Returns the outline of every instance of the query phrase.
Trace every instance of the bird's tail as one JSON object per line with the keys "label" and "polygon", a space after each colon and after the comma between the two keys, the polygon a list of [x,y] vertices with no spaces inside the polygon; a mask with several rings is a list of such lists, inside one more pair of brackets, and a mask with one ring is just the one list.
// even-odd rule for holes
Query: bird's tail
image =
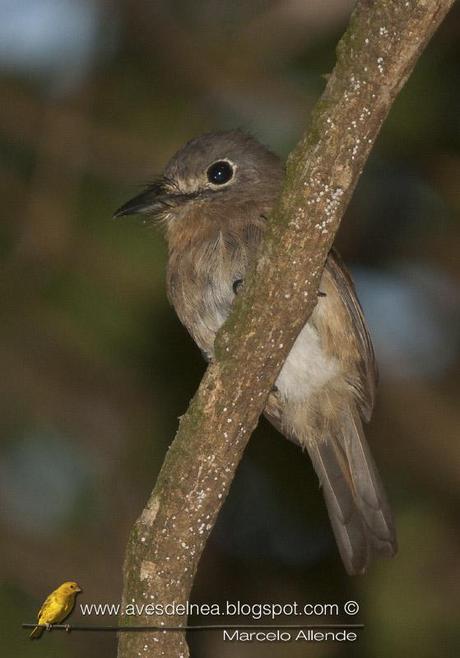
{"label": "bird's tail", "polygon": [[335,537],[345,568],[350,575],[365,573],[372,556],[391,557],[397,552],[397,545],[391,512],[373,459],[365,439],[360,418],[356,410],[348,409],[341,417],[340,428],[334,436],[327,436],[315,442],[308,442],[307,448],[321,484]]}
{"label": "bird's tail", "polygon": [[42,634],[44,629],[43,626],[36,626],[31,633],[29,637],[31,638],[29,639],[36,639],[40,638]]}

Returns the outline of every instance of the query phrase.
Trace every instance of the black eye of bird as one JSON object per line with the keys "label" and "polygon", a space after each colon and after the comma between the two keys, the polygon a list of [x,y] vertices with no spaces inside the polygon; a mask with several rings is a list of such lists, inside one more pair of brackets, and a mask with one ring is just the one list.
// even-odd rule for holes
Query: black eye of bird
{"label": "black eye of bird", "polygon": [[207,177],[209,182],[215,185],[221,185],[226,183],[232,179],[234,172],[234,170],[231,164],[227,161],[218,161],[214,163],[208,168],[207,173]]}

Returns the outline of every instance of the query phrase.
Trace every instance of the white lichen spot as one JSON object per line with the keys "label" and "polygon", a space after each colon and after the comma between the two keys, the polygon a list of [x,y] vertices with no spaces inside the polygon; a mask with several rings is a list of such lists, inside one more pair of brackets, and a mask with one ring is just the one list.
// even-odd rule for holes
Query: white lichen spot
{"label": "white lichen spot", "polygon": [[157,515],[159,510],[160,505],[160,501],[158,497],[154,497],[149,503],[143,511],[140,518],[140,523],[141,523],[150,527],[152,526]]}
{"label": "white lichen spot", "polygon": [[157,568],[154,562],[146,560],[142,560],[140,568],[140,577],[141,581],[150,579],[154,577],[157,572]]}
{"label": "white lichen spot", "polygon": [[371,114],[371,112],[369,108],[367,107],[363,107],[360,114],[359,119],[360,122],[364,122],[368,116],[369,117]]}
{"label": "white lichen spot", "polygon": [[196,494],[196,496],[198,500],[200,503],[205,499],[206,495],[205,491],[201,489]]}
{"label": "white lichen spot", "polygon": [[353,89],[353,91],[358,92],[360,91],[361,85],[362,84],[360,79],[352,75],[350,79]]}

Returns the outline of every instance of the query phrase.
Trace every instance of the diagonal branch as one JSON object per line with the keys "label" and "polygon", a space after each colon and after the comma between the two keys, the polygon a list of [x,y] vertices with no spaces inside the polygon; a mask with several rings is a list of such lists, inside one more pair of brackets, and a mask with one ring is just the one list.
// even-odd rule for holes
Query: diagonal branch
{"label": "diagonal branch", "polygon": [[[288,159],[285,184],[280,200],[271,217],[262,254],[231,316],[217,336],[215,361],[209,366],[171,445],[154,489],[130,536],[124,569],[124,603],[135,600],[138,605],[152,603],[184,603],[188,600],[201,554],[229,488],[246,445],[262,411],[268,394],[296,337],[314,308],[322,269],[340,222],[380,128],[393,102],[427,43],[454,0],[361,0],[352,15],[349,26],[337,49],[337,62],[325,90],[312,115],[309,128]],[[120,638],[118,657],[127,658],[135,655],[176,657],[189,655],[184,634],[160,633],[123,633]],[[186,624],[186,616],[163,618],[146,614],[136,617],[136,624],[167,625]]]}

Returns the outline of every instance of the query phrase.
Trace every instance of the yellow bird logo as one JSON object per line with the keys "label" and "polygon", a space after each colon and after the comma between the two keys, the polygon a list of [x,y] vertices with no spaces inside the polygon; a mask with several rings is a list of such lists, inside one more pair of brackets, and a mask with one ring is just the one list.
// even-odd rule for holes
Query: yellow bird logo
{"label": "yellow bird logo", "polygon": [[36,639],[40,638],[44,630],[44,626],[49,630],[52,624],[56,624],[61,622],[70,615],[75,604],[76,595],[83,591],[75,581],[67,581],[62,584],[47,597],[40,609],[37,616],[37,625],[30,635],[30,639]]}

